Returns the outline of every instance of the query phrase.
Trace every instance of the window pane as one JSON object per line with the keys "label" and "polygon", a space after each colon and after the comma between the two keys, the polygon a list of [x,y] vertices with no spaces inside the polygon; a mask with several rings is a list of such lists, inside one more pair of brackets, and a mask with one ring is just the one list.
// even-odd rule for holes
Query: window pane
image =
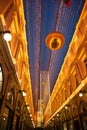
{"label": "window pane", "polygon": [[2,71],[1,66],[0,67],[0,71]]}
{"label": "window pane", "polygon": [[0,71],[0,81],[2,81],[2,71]]}

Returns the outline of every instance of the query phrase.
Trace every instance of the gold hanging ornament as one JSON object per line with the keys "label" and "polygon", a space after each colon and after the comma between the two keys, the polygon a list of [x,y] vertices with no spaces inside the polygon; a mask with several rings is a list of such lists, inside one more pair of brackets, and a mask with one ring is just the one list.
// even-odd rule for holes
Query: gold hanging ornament
{"label": "gold hanging ornament", "polygon": [[62,49],[62,47],[64,44],[65,39],[63,35],[64,34],[62,34],[58,32],[51,32],[53,33],[49,33],[46,38],[46,43],[47,47],[51,50],[59,50],[61,47]]}

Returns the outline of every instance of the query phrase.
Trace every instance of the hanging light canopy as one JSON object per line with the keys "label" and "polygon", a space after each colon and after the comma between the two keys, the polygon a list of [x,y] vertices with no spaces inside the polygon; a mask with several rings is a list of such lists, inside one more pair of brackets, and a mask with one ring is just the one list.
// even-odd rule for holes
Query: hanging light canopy
{"label": "hanging light canopy", "polygon": [[64,44],[65,39],[63,35],[64,34],[62,34],[58,32],[51,32],[53,33],[49,33],[46,38],[46,44],[49,49],[54,50],[59,50]]}

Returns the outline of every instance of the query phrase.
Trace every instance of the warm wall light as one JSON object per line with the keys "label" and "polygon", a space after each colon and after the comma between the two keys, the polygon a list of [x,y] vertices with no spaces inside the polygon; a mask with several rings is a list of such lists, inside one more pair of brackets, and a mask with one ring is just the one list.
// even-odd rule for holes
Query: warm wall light
{"label": "warm wall light", "polygon": [[79,94],[79,97],[82,97],[83,95],[83,93],[81,91]]}
{"label": "warm wall light", "polygon": [[30,108],[28,105],[27,107],[28,111]]}
{"label": "warm wall light", "polygon": [[22,90],[22,94],[25,98],[26,94],[25,90]]}
{"label": "warm wall light", "polygon": [[6,119],[6,117],[3,117],[4,122]]}
{"label": "warm wall light", "polygon": [[27,104],[24,106],[27,107],[28,111],[30,108],[28,104]]}
{"label": "warm wall light", "polygon": [[33,118],[30,119],[33,121]]}
{"label": "warm wall light", "polygon": [[83,97],[84,95],[85,93],[86,95],[87,91],[85,90],[83,90],[79,92],[79,97]]}
{"label": "warm wall light", "polygon": [[30,117],[32,117],[32,114],[30,114]]}
{"label": "warm wall light", "polygon": [[57,113],[57,117],[61,114]]}
{"label": "warm wall light", "polygon": [[12,40],[12,36],[10,31],[8,30],[4,31],[0,31],[0,34],[3,34],[4,41],[5,39],[7,42]]}
{"label": "warm wall light", "polygon": [[54,117],[53,116],[52,121],[54,121]]}
{"label": "warm wall light", "polygon": [[20,90],[17,92],[22,93],[23,97],[24,96],[25,98],[26,94],[25,90]]}
{"label": "warm wall light", "polygon": [[68,108],[68,106],[65,106],[66,111]]}

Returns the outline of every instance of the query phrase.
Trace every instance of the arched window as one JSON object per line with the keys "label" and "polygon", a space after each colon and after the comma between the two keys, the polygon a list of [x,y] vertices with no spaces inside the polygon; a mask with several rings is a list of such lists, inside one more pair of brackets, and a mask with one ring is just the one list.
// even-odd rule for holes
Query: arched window
{"label": "arched window", "polygon": [[0,94],[2,90],[3,77],[2,66],[0,64]]}
{"label": "arched window", "polygon": [[13,105],[14,97],[14,92],[13,88],[11,88],[8,93],[7,95],[7,99],[10,104]]}

